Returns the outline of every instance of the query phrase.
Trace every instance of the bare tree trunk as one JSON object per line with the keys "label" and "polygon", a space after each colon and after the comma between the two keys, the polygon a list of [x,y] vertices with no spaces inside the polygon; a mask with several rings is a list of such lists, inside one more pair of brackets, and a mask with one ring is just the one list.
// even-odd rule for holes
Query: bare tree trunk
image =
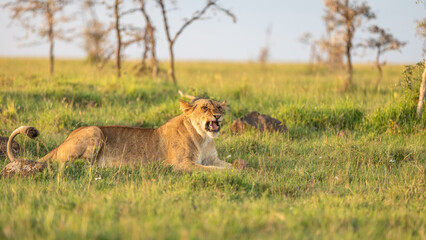
{"label": "bare tree trunk", "polygon": [[352,80],[353,70],[351,58],[351,52],[350,54],[351,49],[348,45],[346,48],[347,67],[347,75],[344,81],[344,83],[343,87],[345,91],[351,89],[352,85]]}
{"label": "bare tree trunk", "polygon": [[382,68],[380,64],[381,63],[377,63],[376,65],[378,69],[379,73],[379,76],[375,87],[378,92],[380,88],[380,84],[382,80],[383,75]]}
{"label": "bare tree trunk", "polygon": [[424,103],[426,99],[426,57],[425,59],[425,67],[424,71],[422,75],[422,81],[420,86],[419,99],[417,107],[417,116],[420,120],[422,118],[422,114],[424,107]]}
{"label": "bare tree trunk", "polygon": [[310,58],[309,63],[309,71],[312,72],[314,71],[315,65],[315,64],[319,64],[315,62],[316,60],[316,46],[314,42],[312,42],[311,45],[310,55],[309,60]]}
{"label": "bare tree trunk", "polygon": [[54,73],[54,43],[53,30],[51,29],[49,29],[49,44],[50,42],[49,57],[50,60],[49,65],[49,69],[50,75],[53,75]]}
{"label": "bare tree trunk", "polygon": [[175,75],[173,46],[177,39],[184,30],[188,26],[195,21],[200,19],[206,12],[211,6],[216,6],[216,9],[225,13],[232,18],[235,23],[236,19],[235,16],[228,10],[216,5],[216,1],[208,0],[204,8],[199,11],[195,12],[191,18],[185,21],[185,22],[175,34],[173,38],[171,37],[167,17],[165,6],[163,0],[157,0],[157,2],[160,6],[165,30],[167,38],[169,45],[170,63],[169,76],[172,80],[176,86],[177,82]]}
{"label": "bare tree trunk", "polygon": [[158,74],[158,61],[156,55],[156,44],[154,34],[154,30],[151,24],[148,31],[148,32],[150,40],[151,49],[151,59],[152,71],[152,75],[153,79],[156,79]]}
{"label": "bare tree trunk", "polygon": [[115,0],[114,8],[115,24],[116,36],[117,40],[116,59],[116,67],[117,77],[120,78],[121,76],[121,45],[122,47],[121,39],[121,35],[119,21],[120,16],[119,15],[119,0]]}
{"label": "bare tree trunk", "polygon": [[46,12],[48,23],[48,35],[50,47],[49,48],[49,71],[50,75],[53,75],[54,73],[54,31],[53,27],[54,27],[53,11],[52,1],[47,1],[47,12]]}
{"label": "bare tree trunk", "polygon": [[349,0],[345,0],[345,5],[344,12],[345,10],[346,28],[346,41],[345,39],[346,47],[347,68],[347,75],[344,81],[345,81],[343,87],[345,91],[351,89],[352,87],[352,81],[353,69],[351,57],[352,41],[353,32],[352,31],[352,17],[350,17],[349,8]]}
{"label": "bare tree trunk", "polygon": [[381,53],[381,50],[379,46],[378,51],[376,57],[375,64],[379,72],[379,77],[376,83],[376,87],[375,85],[376,90],[379,90],[380,85],[383,75],[383,74],[379,58]]}
{"label": "bare tree trunk", "polygon": [[170,77],[175,85],[177,84],[176,77],[175,78],[175,73],[174,56],[173,47],[173,43],[170,43],[169,46],[170,62],[170,68],[168,72],[169,77]]}
{"label": "bare tree trunk", "polygon": [[[145,9],[145,0],[140,0],[141,7],[141,11],[145,19],[146,23],[146,28],[145,30],[148,34],[151,53],[152,75],[153,79],[156,79],[158,74],[158,61],[156,55],[156,45],[154,33],[154,27],[153,27],[150,19]],[[147,44],[146,41],[145,44]]]}
{"label": "bare tree trunk", "polygon": [[148,53],[148,52],[150,49],[148,41],[148,38],[147,29],[145,29],[143,38],[144,44],[144,50],[142,56],[140,71],[141,72],[145,71],[146,67],[146,61]]}
{"label": "bare tree trunk", "polygon": [[[170,77],[175,85],[177,84],[174,68],[174,55],[173,51],[174,39],[173,41],[170,35],[170,32],[168,24],[167,16],[163,0],[159,0],[158,2],[161,8],[162,15],[167,39],[169,43],[170,64],[170,68],[168,72],[169,77]],[[178,32],[175,37],[179,36],[180,33]]]}

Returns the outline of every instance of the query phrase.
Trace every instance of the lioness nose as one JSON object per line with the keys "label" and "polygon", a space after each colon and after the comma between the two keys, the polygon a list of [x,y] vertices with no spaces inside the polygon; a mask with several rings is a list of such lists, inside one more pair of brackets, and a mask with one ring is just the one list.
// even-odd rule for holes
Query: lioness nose
{"label": "lioness nose", "polygon": [[214,115],[214,116],[216,119],[217,120],[222,116],[220,115]]}

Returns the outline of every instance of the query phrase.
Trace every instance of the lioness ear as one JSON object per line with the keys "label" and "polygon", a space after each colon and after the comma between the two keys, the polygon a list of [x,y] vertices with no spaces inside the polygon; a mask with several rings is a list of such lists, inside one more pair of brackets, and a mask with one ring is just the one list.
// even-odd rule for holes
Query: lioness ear
{"label": "lioness ear", "polygon": [[193,105],[182,100],[179,101],[179,102],[181,110],[185,113],[189,113],[192,110],[193,106]]}
{"label": "lioness ear", "polygon": [[229,107],[225,99],[221,104],[220,102],[221,107],[223,108],[225,112],[229,110]]}

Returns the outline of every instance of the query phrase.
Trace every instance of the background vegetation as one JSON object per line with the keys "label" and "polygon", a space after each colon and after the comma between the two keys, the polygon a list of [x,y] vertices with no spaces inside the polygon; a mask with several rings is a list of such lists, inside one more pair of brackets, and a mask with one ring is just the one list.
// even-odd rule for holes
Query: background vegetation
{"label": "background vegetation", "polygon": [[[133,63],[123,65],[123,76],[117,80],[113,67],[108,65],[102,73],[81,61],[57,60],[56,76],[49,76],[46,67],[48,59],[0,59],[0,135],[7,136],[18,126],[29,125],[37,127],[42,134],[36,141],[18,137],[18,141],[24,149],[23,158],[36,159],[56,147],[76,127],[87,125],[123,125],[145,127],[157,127],[179,113],[177,90],[228,101],[230,107],[221,136],[216,142],[220,157],[230,163],[237,158],[245,159],[250,167],[243,171],[183,174],[158,164],[131,168],[98,168],[82,161],[63,166],[54,166],[55,170],[29,178],[0,179],[0,238],[54,238],[69,239],[82,238],[111,239],[123,238],[214,239],[281,239],[285,238],[366,239],[425,239],[425,167],[426,117],[415,120],[416,98],[411,105],[410,91],[403,73],[405,66],[393,65],[383,67],[383,77],[379,90],[375,86],[377,73],[371,66],[357,64],[354,69],[355,88],[347,92],[340,92],[341,76],[320,68],[315,71],[308,71],[308,66],[300,64],[279,64],[178,62],[179,87],[162,80],[153,81],[148,77],[136,77],[131,74]],[[253,110],[267,114],[286,122],[290,132],[285,134],[249,132],[243,135],[231,136],[230,129],[231,121]],[[345,132],[343,138],[336,135],[341,129]],[[1,159],[0,168],[9,163]]]}

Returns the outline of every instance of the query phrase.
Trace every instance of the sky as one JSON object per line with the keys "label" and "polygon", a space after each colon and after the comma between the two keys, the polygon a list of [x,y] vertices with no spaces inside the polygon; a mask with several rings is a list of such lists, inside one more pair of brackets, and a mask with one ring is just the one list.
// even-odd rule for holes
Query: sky
{"label": "sky", "polygon": [[[303,33],[310,32],[315,38],[319,38],[325,34],[325,27],[322,18],[324,14],[324,6],[322,0],[305,0],[301,1],[279,0],[220,0],[219,5],[231,10],[237,17],[236,24],[224,14],[217,12],[211,12],[203,20],[195,22],[184,31],[175,44],[175,57],[177,61],[257,61],[260,50],[266,43],[266,28],[271,27],[270,43],[270,61],[277,62],[306,62],[309,58],[309,47],[302,44],[298,40]],[[426,4],[413,0],[371,0],[367,2],[376,14],[377,18],[365,23],[365,27],[376,24],[387,30],[400,40],[408,42],[401,52],[388,52],[383,55],[383,60],[392,63],[414,63],[422,60],[422,52],[423,40],[415,34],[416,21],[426,17]],[[12,22],[6,10],[0,8],[0,56],[7,57],[48,57],[48,43],[29,47],[22,47],[27,42],[20,40],[26,33],[16,22]],[[88,19],[80,11],[75,4],[68,9],[67,14],[74,14],[76,18],[69,27],[75,28],[71,33],[72,41],[68,42],[58,41],[55,46],[55,56],[59,58],[84,58],[83,42],[79,34],[84,28],[84,23]],[[169,21],[172,35],[178,30],[186,18],[190,17],[194,11],[203,7],[204,0],[186,0],[176,1],[175,5],[166,0],[170,10]],[[154,0],[148,1],[148,11],[156,28],[157,48],[157,54],[160,60],[165,60],[169,59],[168,48],[160,11]],[[374,53],[357,50],[353,53],[355,62],[371,62],[374,58]],[[125,59],[138,59],[142,53],[142,46],[134,45],[125,49]],[[143,17],[138,13],[123,17],[123,23],[144,26]],[[107,24],[112,20],[109,11],[100,7],[96,9],[99,19]],[[360,28],[355,34],[354,44],[361,42],[369,36],[365,28]],[[123,10],[130,9],[132,5],[132,0],[126,0]],[[41,41],[37,36],[33,35],[28,41]],[[39,23],[34,21],[35,26]]]}

